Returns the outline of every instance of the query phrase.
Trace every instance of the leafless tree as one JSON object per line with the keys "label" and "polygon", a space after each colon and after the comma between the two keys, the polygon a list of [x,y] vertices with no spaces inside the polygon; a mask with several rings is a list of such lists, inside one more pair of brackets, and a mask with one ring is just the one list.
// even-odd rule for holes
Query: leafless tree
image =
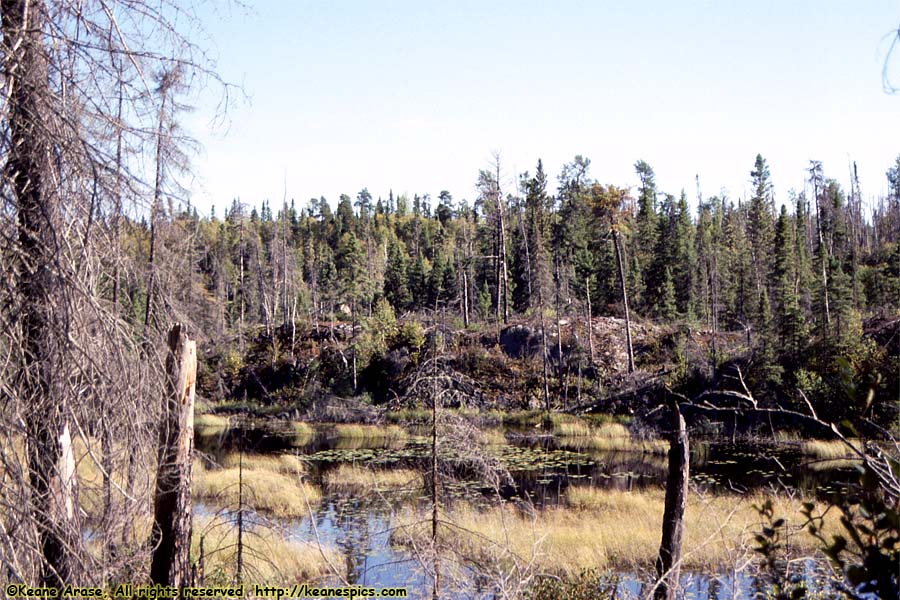
{"label": "leafless tree", "polygon": [[[118,248],[125,212],[130,208],[138,218],[146,215],[146,203],[125,204],[152,197],[155,179],[144,175],[160,140],[159,118],[165,111],[151,85],[152,74],[180,72],[193,85],[212,74],[211,63],[190,41],[196,21],[182,3],[58,0],[3,0],[0,4],[3,89],[0,152],[3,167],[0,185],[0,355],[4,364],[0,377],[0,563],[7,566],[0,578],[31,583],[98,582],[146,572],[149,466],[154,464],[154,438],[162,389],[160,337],[141,362],[135,339],[134,304],[121,291],[141,280],[139,263]],[[99,470],[99,480],[78,477],[82,471]],[[104,551],[101,555],[88,551],[87,544],[96,540]],[[92,541],[83,534],[85,524],[97,533]]]}

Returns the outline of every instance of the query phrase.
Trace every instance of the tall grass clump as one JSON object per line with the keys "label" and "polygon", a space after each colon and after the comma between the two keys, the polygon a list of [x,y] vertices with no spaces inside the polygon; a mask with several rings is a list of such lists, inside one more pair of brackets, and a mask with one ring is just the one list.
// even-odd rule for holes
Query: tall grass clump
{"label": "tall grass clump", "polygon": [[299,475],[305,472],[306,464],[302,458],[293,454],[279,454],[275,455],[247,453],[242,455],[236,451],[226,455],[222,461],[222,468],[237,468],[241,464],[244,470],[265,471],[287,475]]}
{"label": "tall grass clump", "polygon": [[194,422],[194,426],[196,430],[204,430],[211,433],[221,431],[227,429],[231,423],[228,417],[209,413],[201,414],[195,415]]}
{"label": "tall grass clump", "polygon": [[[857,456],[846,444],[839,440],[807,440],[800,443],[800,452],[808,456],[823,460],[831,460],[847,458],[853,458]],[[858,449],[860,448],[859,442],[850,442]]]}
{"label": "tall grass clump", "polygon": [[[289,475],[282,472],[252,469],[245,466],[242,474],[243,480],[243,501],[246,506],[273,516],[290,517],[302,517],[308,513],[308,504],[318,503],[321,499],[321,493],[318,488],[301,480],[299,475]],[[238,467],[229,467],[217,469],[208,469],[195,461],[193,477],[193,492],[196,498],[205,500],[216,506],[237,509],[241,490],[239,484],[241,474]]]}
{"label": "tall grass clump", "polygon": [[290,425],[291,433],[293,437],[292,442],[294,446],[305,446],[312,442],[316,435],[316,431],[314,427],[305,422],[299,421],[292,421]]}
{"label": "tall grass clump", "polygon": [[[571,487],[567,493],[568,506],[539,510],[521,510],[507,503],[480,510],[466,503],[457,503],[446,515],[454,534],[441,538],[457,555],[504,569],[515,569],[531,563],[539,570],[569,578],[589,568],[638,570],[652,568],[659,549],[664,503],[664,490],[632,492]],[[752,506],[764,501],[763,495],[706,497],[691,495],[685,519],[684,564],[685,568],[712,569],[727,564],[743,564],[752,554],[754,536],[762,525],[759,514]],[[798,530],[787,542],[792,549],[807,552],[816,549],[816,540],[798,527],[805,522],[800,499],[775,498],[776,511]],[[398,544],[423,541],[430,535],[430,528],[414,524],[427,516],[408,509],[401,514],[401,523],[409,523],[391,538]]]}
{"label": "tall grass clump", "polygon": [[[344,577],[347,563],[334,546],[320,546],[315,543],[291,539],[282,532],[264,527],[253,527],[242,536],[243,548],[243,579],[262,584],[277,584],[321,581],[325,578],[336,575]],[[195,518],[191,551],[192,557],[200,557],[201,538],[203,542],[204,569],[205,573],[204,586],[231,585],[236,577],[238,530],[232,519],[218,516]]]}
{"label": "tall grass clump", "polygon": [[328,491],[361,494],[373,492],[387,492],[408,491],[413,492],[421,490],[423,485],[423,478],[420,472],[410,469],[369,469],[356,465],[342,464],[324,474],[323,485]]}
{"label": "tall grass clump", "polygon": [[329,437],[336,438],[339,444],[343,440],[350,440],[352,446],[354,442],[358,444],[381,445],[395,445],[406,441],[408,434],[403,428],[397,425],[335,424]]}

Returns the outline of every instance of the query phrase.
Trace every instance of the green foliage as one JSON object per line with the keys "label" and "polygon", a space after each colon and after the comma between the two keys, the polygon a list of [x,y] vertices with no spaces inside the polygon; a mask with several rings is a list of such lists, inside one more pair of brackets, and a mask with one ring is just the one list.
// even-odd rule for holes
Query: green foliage
{"label": "green foliage", "polygon": [[413,355],[416,356],[424,346],[426,339],[424,326],[416,320],[406,320],[399,328],[393,340],[392,345],[408,347]]}
{"label": "green foliage", "polygon": [[[802,512],[806,519],[806,528],[821,544],[821,548],[844,577],[844,582],[838,586],[846,598],[900,598],[900,508],[897,501],[880,483],[879,478],[867,462],[861,467],[860,486],[851,492],[833,496],[830,505],[818,513],[813,502],[804,503]],[[783,519],[775,517],[770,500],[756,508],[766,523],[755,537],[758,546],[754,549],[765,559],[765,570],[772,580],[775,598],[789,600],[806,597],[807,591],[799,577],[789,575],[782,542],[786,526]],[[839,511],[842,532],[828,537],[823,532],[825,514],[833,510]],[[888,462],[894,473],[900,473],[900,463],[889,457]]]}
{"label": "green foliage", "polygon": [[770,597],[776,600],[798,600],[806,597],[808,591],[803,582],[803,578],[796,574],[791,574],[786,554],[784,539],[788,534],[785,519],[775,516],[772,501],[768,499],[761,505],[753,505],[765,523],[760,532],[754,536],[757,546],[753,549],[764,558],[764,568],[771,586]]}

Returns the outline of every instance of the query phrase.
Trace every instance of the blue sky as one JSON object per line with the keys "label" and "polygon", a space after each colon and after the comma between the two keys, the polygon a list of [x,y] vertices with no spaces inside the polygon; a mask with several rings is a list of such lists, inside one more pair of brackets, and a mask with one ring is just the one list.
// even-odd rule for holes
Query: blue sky
{"label": "blue sky", "polygon": [[[695,196],[695,174],[705,196],[724,191],[733,199],[749,192],[749,173],[758,152],[768,160],[778,200],[786,199],[789,188],[801,189],[809,159],[823,160],[826,174],[847,185],[850,160],[857,161],[864,195],[875,196],[886,190],[884,173],[900,152],[900,96],[883,92],[882,73],[890,32],[900,26],[900,2],[892,0],[710,2],[604,1],[357,2],[296,0],[290,2],[260,1],[245,10],[218,2],[206,6],[201,14],[222,77],[243,86],[249,101],[231,106],[228,129],[208,129],[216,98],[211,91],[194,100],[197,109],[185,122],[206,148],[195,160],[194,201],[203,212],[213,203],[220,210],[235,197],[257,206],[265,198],[279,205],[285,192],[303,207],[310,197],[326,196],[333,204],[342,192],[354,197],[364,186],[377,196],[450,191],[456,199],[474,199],[478,170],[488,166],[493,151],[500,151],[507,188],[511,190],[517,173],[532,170],[540,157],[553,183],[561,167],[578,153],[592,159],[592,176],[602,182],[635,187],[634,162],[644,158],[655,169],[660,190]],[[900,51],[892,68],[900,85]]]}

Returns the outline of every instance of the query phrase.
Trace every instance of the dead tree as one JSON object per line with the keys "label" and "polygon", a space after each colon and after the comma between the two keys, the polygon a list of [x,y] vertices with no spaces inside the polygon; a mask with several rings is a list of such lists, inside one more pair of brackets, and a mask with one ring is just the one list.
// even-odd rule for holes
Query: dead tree
{"label": "dead tree", "polygon": [[671,412],[673,429],[671,433],[663,520],[662,537],[656,567],[659,579],[654,594],[655,600],[674,600],[678,586],[678,577],[680,569],[684,523],[689,475],[689,459],[688,438],[685,421],[674,397],[669,396],[669,408]]}
{"label": "dead tree", "polygon": [[151,581],[155,584],[181,587],[189,582],[191,573],[189,559],[192,528],[192,507],[191,490],[194,404],[197,362],[196,343],[187,336],[180,324],[176,324],[169,333],[168,340],[169,352],[166,361],[167,380],[162,421],[160,425],[158,462],[154,508],[154,521],[151,544],[154,549],[151,566]]}
{"label": "dead tree", "polygon": [[[0,471],[4,472],[0,493],[0,562],[8,575],[20,582],[57,586],[63,582],[87,585],[121,579],[123,573],[146,577],[147,544],[133,542],[130,532],[143,520],[151,494],[142,466],[151,443],[150,423],[160,409],[143,401],[162,387],[161,368],[139,358],[140,323],[124,320],[139,312],[125,288],[143,292],[139,266],[119,246],[126,228],[124,200],[153,198],[153,173],[140,177],[153,162],[161,99],[151,90],[150,74],[186,65],[189,80],[201,81],[211,74],[201,53],[178,28],[195,26],[187,4],[82,0],[0,0],[0,35],[2,84],[0,131],[0,343],[5,364],[0,372]],[[80,441],[78,460],[92,461],[101,473],[96,482],[76,481],[73,439]],[[80,502],[76,490],[95,486],[100,503]],[[97,552],[87,546],[84,526],[94,529]],[[157,285],[154,311],[167,304]],[[124,540],[126,548],[114,548],[113,540]]]}
{"label": "dead tree", "polygon": [[59,165],[53,155],[54,142],[48,133],[58,124],[53,104],[54,97],[49,87],[49,66],[43,39],[46,15],[42,4],[23,0],[3,0],[1,4],[4,58],[3,66],[9,136],[4,179],[16,200],[19,255],[16,286],[21,298],[21,366],[16,387],[26,411],[27,468],[35,520],[43,561],[39,572],[42,584],[56,587],[72,578],[79,532],[74,520],[74,462],[72,458],[66,397],[61,393],[61,381],[65,376],[59,360],[66,347],[68,315],[61,270],[56,262],[61,240],[57,237],[60,226]]}

